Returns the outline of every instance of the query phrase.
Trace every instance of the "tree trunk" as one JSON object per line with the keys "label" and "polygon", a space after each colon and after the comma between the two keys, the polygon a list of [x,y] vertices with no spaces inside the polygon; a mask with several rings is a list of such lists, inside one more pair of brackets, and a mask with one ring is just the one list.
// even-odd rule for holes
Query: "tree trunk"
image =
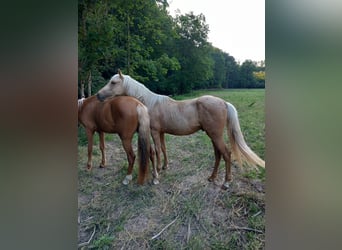
{"label": "tree trunk", "polygon": [[84,80],[82,79],[80,83],[81,85],[81,98],[84,98],[85,97],[84,88]]}
{"label": "tree trunk", "polygon": [[92,96],[91,95],[91,90],[92,86],[91,88],[92,82],[91,71],[90,69],[88,76],[88,97]]}
{"label": "tree trunk", "polygon": [[129,15],[127,15],[127,74],[130,75],[130,22]]}
{"label": "tree trunk", "polygon": [[[86,20],[87,6],[85,2],[84,4],[84,8],[82,12],[82,22],[81,29],[82,37],[85,38],[86,36]],[[83,74],[81,73],[80,76],[81,80],[80,81],[81,93],[81,98],[85,98],[85,84],[86,80]],[[79,67],[79,72],[81,72],[84,65],[80,62],[81,67]]]}

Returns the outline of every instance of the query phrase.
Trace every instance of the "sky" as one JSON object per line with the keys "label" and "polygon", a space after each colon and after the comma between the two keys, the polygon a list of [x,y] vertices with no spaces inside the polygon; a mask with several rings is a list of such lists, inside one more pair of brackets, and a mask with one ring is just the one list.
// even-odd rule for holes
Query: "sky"
{"label": "sky", "polygon": [[169,15],[176,16],[175,10],[179,9],[182,15],[193,11],[196,15],[203,13],[206,18],[206,22],[209,26],[208,41],[214,46],[234,57],[236,61],[242,62],[248,59],[255,61],[265,60],[265,0],[169,0]]}

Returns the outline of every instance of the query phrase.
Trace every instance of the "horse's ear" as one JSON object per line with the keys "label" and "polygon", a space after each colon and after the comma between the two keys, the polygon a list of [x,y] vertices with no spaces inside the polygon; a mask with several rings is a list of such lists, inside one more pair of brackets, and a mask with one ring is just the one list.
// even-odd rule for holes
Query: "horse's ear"
{"label": "horse's ear", "polygon": [[123,77],[122,73],[120,69],[118,69],[118,73],[121,79],[123,79]]}

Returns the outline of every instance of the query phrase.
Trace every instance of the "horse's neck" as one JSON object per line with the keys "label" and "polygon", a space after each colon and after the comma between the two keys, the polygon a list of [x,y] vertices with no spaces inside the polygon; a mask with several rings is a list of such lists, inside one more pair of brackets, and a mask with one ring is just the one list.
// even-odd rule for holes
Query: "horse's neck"
{"label": "horse's neck", "polygon": [[148,94],[144,94],[142,102],[150,109],[154,109],[153,108],[158,106],[163,103],[167,102],[170,98],[166,96],[157,94],[151,91],[149,91]]}
{"label": "horse's neck", "polygon": [[150,109],[152,109],[155,105],[156,104],[167,100],[169,97],[162,95],[157,94],[151,91],[145,86],[137,81],[131,78],[129,78],[129,82],[128,84],[130,85],[127,90],[128,91],[127,95],[133,96],[138,99],[143,103]]}

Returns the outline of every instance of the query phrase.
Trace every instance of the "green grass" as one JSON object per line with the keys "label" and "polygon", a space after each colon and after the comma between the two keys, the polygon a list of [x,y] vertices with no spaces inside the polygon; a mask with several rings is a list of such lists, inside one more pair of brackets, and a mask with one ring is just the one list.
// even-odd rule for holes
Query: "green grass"
{"label": "green grass", "polygon": [[[221,160],[218,178],[214,183],[207,182],[207,178],[211,173],[214,161],[214,154],[210,140],[202,130],[189,136],[180,136],[166,135],[166,146],[170,162],[169,169],[161,172],[160,185],[151,185],[151,177],[144,186],[137,186],[137,164],[135,164],[133,175],[133,182],[126,186],[121,183],[126,174],[127,168],[127,160],[118,135],[106,135],[106,151],[107,167],[103,169],[96,168],[100,162],[100,155],[98,147],[98,138],[95,141],[92,173],[86,170],[87,152],[86,143],[79,144],[78,172],[79,176],[79,243],[88,241],[95,226],[96,232],[91,242],[85,249],[204,249],[265,249],[265,198],[264,187],[266,176],[264,169],[245,168],[232,167],[233,181],[230,188],[224,192],[220,187],[224,180],[224,164]],[[177,99],[186,99],[206,94],[220,97],[233,104],[238,110],[241,127],[247,143],[258,155],[264,158],[265,149],[264,100],[265,90],[225,90],[223,91],[195,91],[190,95],[173,97]],[[158,233],[167,225],[175,220],[157,239],[150,239]],[[250,231],[236,228],[251,228],[259,231]],[[136,152],[136,135],[133,143]]]}

